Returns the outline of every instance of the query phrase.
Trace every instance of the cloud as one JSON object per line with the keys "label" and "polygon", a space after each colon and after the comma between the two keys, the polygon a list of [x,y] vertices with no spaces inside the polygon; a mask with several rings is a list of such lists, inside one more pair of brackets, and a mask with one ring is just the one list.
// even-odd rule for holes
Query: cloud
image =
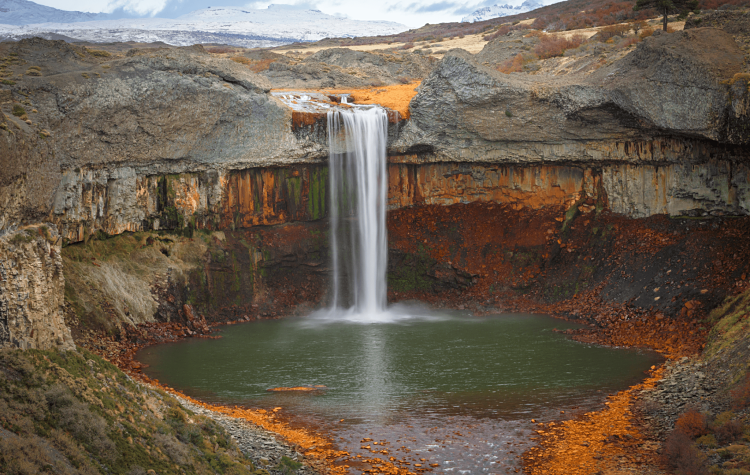
{"label": "cloud", "polygon": [[439,2],[437,3],[432,3],[423,5],[413,11],[416,13],[423,13],[446,12],[448,9],[452,12],[459,7],[463,5],[452,2]]}
{"label": "cloud", "polygon": [[107,5],[106,10],[110,12],[119,10],[141,16],[154,16],[160,12],[166,7],[168,0],[110,0]]}

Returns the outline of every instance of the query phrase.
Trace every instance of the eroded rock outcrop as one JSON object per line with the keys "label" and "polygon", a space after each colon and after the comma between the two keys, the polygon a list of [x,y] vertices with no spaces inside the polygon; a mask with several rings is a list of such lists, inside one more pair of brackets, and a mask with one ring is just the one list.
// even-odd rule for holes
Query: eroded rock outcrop
{"label": "eroded rock outcrop", "polygon": [[330,48],[318,52],[301,61],[295,62],[279,55],[271,59],[267,69],[259,73],[277,88],[300,88],[309,89],[332,88],[362,88],[409,82],[426,77],[432,68],[434,60],[428,56],[417,53],[399,53],[388,54],[357,51],[346,48]]}
{"label": "eroded rock outcrop", "polygon": [[0,236],[0,348],[5,347],[28,349],[73,349],[74,345],[69,329],[66,325],[63,317],[64,299],[64,280],[61,253],[61,240],[53,227],[41,226],[28,228]]}
{"label": "eroded rock outcrop", "polygon": [[[0,55],[11,58],[9,72],[21,74],[30,65],[39,65],[40,73],[24,78],[22,83],[1,87],[13,100],[0,106],[7,123],[0,132],[0,153],[6,159],[0,175],[0,198],[10,206],[2,210],[4,223],[36,221],[52,212],[55,216],[85,197],[86,191],[116,184],[110,195],[122,209],[121,222],[130,221],[129,213],[133,197],[118,196],[117,186],[126,186],[138,179],[175,173],[226,170],[317,161],[326,156],[325,145],[305,136],[306,130],[292,131],[292,111],[268,93],[269,86],[265,79],[234,62],[213,58],[199,48],[174,49],[134,55],[106,62],[84,49],[63,43],[32,39],[0,47]],[[12,115],[15,105],[24,109],[22,118]],[[130,229],[127,224],[117,224],[119,231]],[[80,192],[71,194],[67,191],[77,187]]]}
{"label": "eroded rock outcrop", "polygon": [[[411,106],[412,119],[393,148],[406,152],[415,147],[429,147],[442,161],[474,161],[519,163],[560,161],[583,162],[672,162],[699,161],[704,157],[702,140],[738,145],[749,143],[750,136],[731,130],[729,120],[748,120],[743,103],[749,99],[739,89],[731,101],[728,82],[740,70],[744,57],[731,36],[721,30],[699,29],[647,39],[625,58],[589,76],[540,79],[532,76],[502,74],[479,63],[469,54],[461,50],[451,51],[423,83]],[[716,151],[727,159],[742,151],[724,148]]]}

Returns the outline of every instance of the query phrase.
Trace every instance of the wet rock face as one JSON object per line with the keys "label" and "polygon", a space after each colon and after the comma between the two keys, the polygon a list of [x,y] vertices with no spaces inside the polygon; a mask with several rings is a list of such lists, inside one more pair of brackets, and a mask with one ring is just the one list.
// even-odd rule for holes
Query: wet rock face
{"label": "wet rock face", "polygon": [[0,348],[5,347],[27,349],[73,349],[74,345],[70,332],[63,319],[64,296],[64,281],[61,255],[61,241],[53,227],[36,227],[0,236]]}
{"label": "wet rock face", "polygon": [[255,168],[237,171],[223,172],[212,171],[163,175],[149,175],[143,169],[127,167],[113,170],[66,171],[56,194],[50,219],[58,225],[64,238],[72,242],[81,241],[98,230],[113,235],[127,231],[209,229],[235,229],[287,223],[293,221],[312,221],[327,216],[327,167],[311,165],[310,166]]}

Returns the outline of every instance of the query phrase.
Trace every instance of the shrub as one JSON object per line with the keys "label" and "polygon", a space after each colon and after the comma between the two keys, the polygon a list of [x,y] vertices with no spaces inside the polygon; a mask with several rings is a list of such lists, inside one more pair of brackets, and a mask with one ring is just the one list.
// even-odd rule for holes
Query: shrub
{"label": "shrub", "polygon": [[235,52],[233,48],[223,47],[212,47],[210,48],[206,48],[206,51],[212,54],[223,54]]}
{"label": "shrub", "polygon": [[62,409],[60,418],[61,426],[71,432],[75,438],[92,448],[98,455],[108,460],[113,460],[116,455],[116,451],[115,446],[107,435],[107,425],[103,418],[91,412],[86,404],[76,403]]}
{"label": "shrub", "polygon": [[27,114],[25,110],[21,105],[15,104],[12,110],[12,114],[17,117],[20,117]]}
{"label": "shrub", "polygon": [[691,407],[678,418],[675,424],[675,431],[680,432],[684,434],[691,439],[708,433],[708,424],[706,416],[698,411],[693,407]]}
{"label": "shrub", "polygon": [[737,410],[742,409],[750,405],[750,373],[745,375],[744,380],[740,383],[733,389],[730,392],[732,403],[733,408]]}
{"label": "shrub", "polygon": [[491,34],[486,35],[482,38],[486,41],[490,41],[501,36],[505,36],[506,35],[513,29],[511,26],[507,25],[503,25],[499,27],[497,31]]}
{"label": "shrub", "polygon": [[108,58],[112,56],[109,52],[102,50],[98,50],[90,49],[86,48],[86,51],[91,55],[97,57],[101,57]]}
{"label": "shrub", "polygon": [[274,469],[280,471],[285,475],[290,475],[294,473],[302,467],[302,463],[299,462],[292,459],[287,456],[282,456],[280,463]]}
{"label": "shrub", "polygon": [[732,420],[734,414],[729,411],[725,411],[717,416],[713,423],[714,432],[717,440],[722,445],[732,442],[738,439],[742,436],[744,428],[741,422],[737,420]]}
{"label": "shrub", "polygon": [[597,35],[599,41],[604,42],[616,36],[623,36],[632,29],[632,25],[623,25],[611,25],[600,29]]}
{"label": "shrub", "polygon": [[706,456],[695,447],[693,446],[690,436],[679,430],[674,430],[665,441],[663,454],[664,462],[681,475],[706,475],[709,473],[706,468]]}
{"label": "shrub", "polygon": [[624,39],[624,40],[617,44],[617,48],[618,48],[622,49],[627,48],[641,41],[640,37],[635,36],[630,37]]}
{"label": "shrub", "polygon": [[632,23],[632,29],[634,33],[634,34],[638,35],[639,31],[644,30],[648,27],[648,23],[642,20],[640,20]]}
{"label": "shrub", "polygon": [[154,441],[175,464],[184,465],[190,463],[190,455],[189,448],[184,444],[179,441],[173,436],[156,432],[153,437]]}
{"label": "shrub", "polygon": [[583,35],[575,34],[568,38],[562,36],[555,36],[547,35],[540,37],[540,42],[535,48],[534,53],[541,59],[545,59],[553,57],[562,56],[567,49],[577,48],[587,40]]}
{"label": "shrub", "polygon": [[640,38],[643,39],[653,35],[654,31],[654,29],[650,27],[647,27],[642,29],[639,35]]}
{"label": "shrub", "polygon": [[248,66],[251,71],[255,73],[259,73],[269,68],[271,63],[276,61],[273,59],[265,59],[253,63]]}
{"label": "shrub", "polygon": [[718,446],[717,440],[713,434],[710,434],[699,437],[697,440],[696,438],[696,443],[705,447],[713,449]]}
{"label": "shrub", "polygon": [[230,58],[233,61],[248,66],[252,64],[252,62],[249,58],[242,56],[235,56]]}
{"label": "shrub", "polygon": [[72,475],[78,471],[71,470],[70,466],[55,456],[44,441],[37,437],[31,436],[27,437],[7,436],[0,440],[0,473],[11,475],[22,475],[46,472],[51,473]]}
{"label": "shrub", "polygon": [[11,80],[4,79],[3,78],[0,82],[1,83],[5,85],[9,85],[11,86],[15,85],[15,82]]}
{"label": "shrub", "polygon": [[519,72],[523,71],[525,65],[537,59],[536,55],[530,54],[519,54],[515,56],[515,57],[500,64],[497,68],[498,71],[503,73],[508,74],[512,72]]}
{"label": "shrub", "polygon": [[403,50],[407,50],[413,48],[415,46],[413,42],[410,42],[405,44],[400,48]]}
{"label": "shrub", "polygon": [[20,233],[18,233],[13,236],[10,240],[10,242],[14,245],[18,245],[32,242],[33,241],[33,237],[28,234],[24,232]]}

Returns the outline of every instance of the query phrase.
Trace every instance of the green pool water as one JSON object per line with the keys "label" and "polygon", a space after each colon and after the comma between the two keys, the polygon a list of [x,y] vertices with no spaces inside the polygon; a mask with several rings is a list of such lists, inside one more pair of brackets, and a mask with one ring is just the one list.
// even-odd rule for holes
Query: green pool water
{"label": "green pool water", "polygon": [[[240,403],[264,407],[277,405],[326,420],[344,419],[369,423],[387,423],[403,417],[457,415],[484,418],[525,419],[562,406],[575,404],[600,392],[614,392],[643,378],[643,372],[660,359],[653,353],[599,347],[575,342],[552,330],[575,327],[569,323],[538,315],[510,314],[482,317],[455,314],[429,318],[401,319],[386,323],[362,324],[349,321],[330,321],[313,317],[255,322],[221,328],[219,340],[194,339],[151,347],[139,352],[138,359],[149,366],[146,373],[166,384],[211,402]],[[327,389],[313,393],[272,393],[268,388],[323,384]]]}

